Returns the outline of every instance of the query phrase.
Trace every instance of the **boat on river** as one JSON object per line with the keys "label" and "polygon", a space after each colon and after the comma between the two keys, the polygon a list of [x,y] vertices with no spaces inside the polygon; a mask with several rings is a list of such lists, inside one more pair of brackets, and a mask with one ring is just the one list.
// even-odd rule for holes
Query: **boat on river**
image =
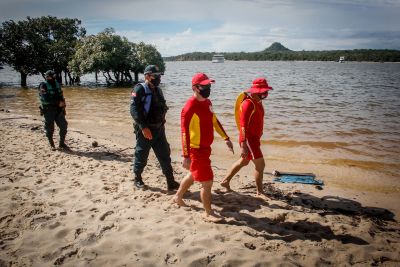
{"label": "boat on river", "polygon": [[213,55],[212,59],[212,63],[224,63],[225,59],[224,60],[224,55],[222,54],[216,54],[214,55]]}

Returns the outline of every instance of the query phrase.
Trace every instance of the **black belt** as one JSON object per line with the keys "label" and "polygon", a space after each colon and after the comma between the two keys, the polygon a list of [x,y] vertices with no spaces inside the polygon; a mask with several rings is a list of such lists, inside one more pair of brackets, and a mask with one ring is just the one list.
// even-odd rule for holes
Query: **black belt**
{"label": "black belt", "polygon": [[164,124],[164,122],[160,122],[162,123],[151,123],[149,124],[148,122],[147,126],[150,128],[157,129],[163,126]]}

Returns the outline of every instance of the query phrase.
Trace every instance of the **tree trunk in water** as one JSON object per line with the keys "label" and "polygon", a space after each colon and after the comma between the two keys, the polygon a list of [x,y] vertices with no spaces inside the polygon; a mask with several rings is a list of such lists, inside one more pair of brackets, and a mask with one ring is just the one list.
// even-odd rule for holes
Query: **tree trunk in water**
{"label": "tree trunk in water", "polygon": [[75,80],[71,77],[71,73],[69,71],[68,73],[69,81],[69,85],[74,85],[75,84]]}
{"label": "tree trunk in water", "polygon": [[21,80],[21,87],[27,87],[27,74],[22,72],[20,72]]}
{"label": "tree trunk in water", "polygon": [[96,70],[95,75],[96,84],[98,81],[98,74]]}
{"label": "tree trunk in water", "polygon": [[138,79],[139,74],[136,70],[134,73],[135,81],[137,84],[139,77]]}
{"label": "tree trunk in water", "polygon": [[129,71],[126,71],[125,76],[126,74],[127,79],[128,78],[130,83],[132,83],[132,77]]}
{"label": "tree trunk in water", "polygon": [[60,72],[56,72],[56,81],[60,84],[62,84],[62,73]]}

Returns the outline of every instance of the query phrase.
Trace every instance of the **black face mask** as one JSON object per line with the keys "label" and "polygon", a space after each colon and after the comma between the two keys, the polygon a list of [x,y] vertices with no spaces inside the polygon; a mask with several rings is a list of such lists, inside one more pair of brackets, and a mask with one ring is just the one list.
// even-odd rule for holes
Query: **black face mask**
{"label": "black face mask", "polygon": [[151,82],[155,87],[159,86],[159,85],[161,81],[161,77],[159,76],[155,76],[154,79],[151,80]]}
{"label": "black face mask", "polygon": [[55,79],[53,78],[49,79],[47,79],[47,83],[48,82],[52,85],[54,86],[55,84]]}
{"label": "black face mask", "polygon": [[210,95],[211,89],[211,85],[206,85],[208,86],[199,87],[200,91],[199,89],[199,94],[204,98],[208,98]]}
{"label": "black face mask", "polygon": [[261,100],[265,99],[266,97],[267,99],[268,93],[263,93],[265,94],[260,94],[258,95]]}

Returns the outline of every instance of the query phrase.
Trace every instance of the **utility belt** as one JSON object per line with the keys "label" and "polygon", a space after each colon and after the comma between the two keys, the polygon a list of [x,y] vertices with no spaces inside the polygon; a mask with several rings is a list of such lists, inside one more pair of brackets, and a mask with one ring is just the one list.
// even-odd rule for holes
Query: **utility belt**
{"label": "utility belt", "polygon": [[150,123],[146,125],[151,129],[158,129],[162,127],[165,123],[166,122],[162,122],[158,123]]}
{"label": "utility belt", "polygon": [[39,106],[40,112],[40,114],[41,116],[48,112],[57,111],[61,112],[62,110],[66,110],[65,109],[60,107],[57,105],[42,105],[44,106]]}
{"label": "utility belt", "polygon": [[[164,126],[165,122],[161,122],[159,123],[150,123],[150,124],[148,123],[146,124],[149,129],[151,129],[155,130],[159,129]],[[140,131],[139,125],[134,122],[133,121],[133,125],[135,134],[139,131]]]}

